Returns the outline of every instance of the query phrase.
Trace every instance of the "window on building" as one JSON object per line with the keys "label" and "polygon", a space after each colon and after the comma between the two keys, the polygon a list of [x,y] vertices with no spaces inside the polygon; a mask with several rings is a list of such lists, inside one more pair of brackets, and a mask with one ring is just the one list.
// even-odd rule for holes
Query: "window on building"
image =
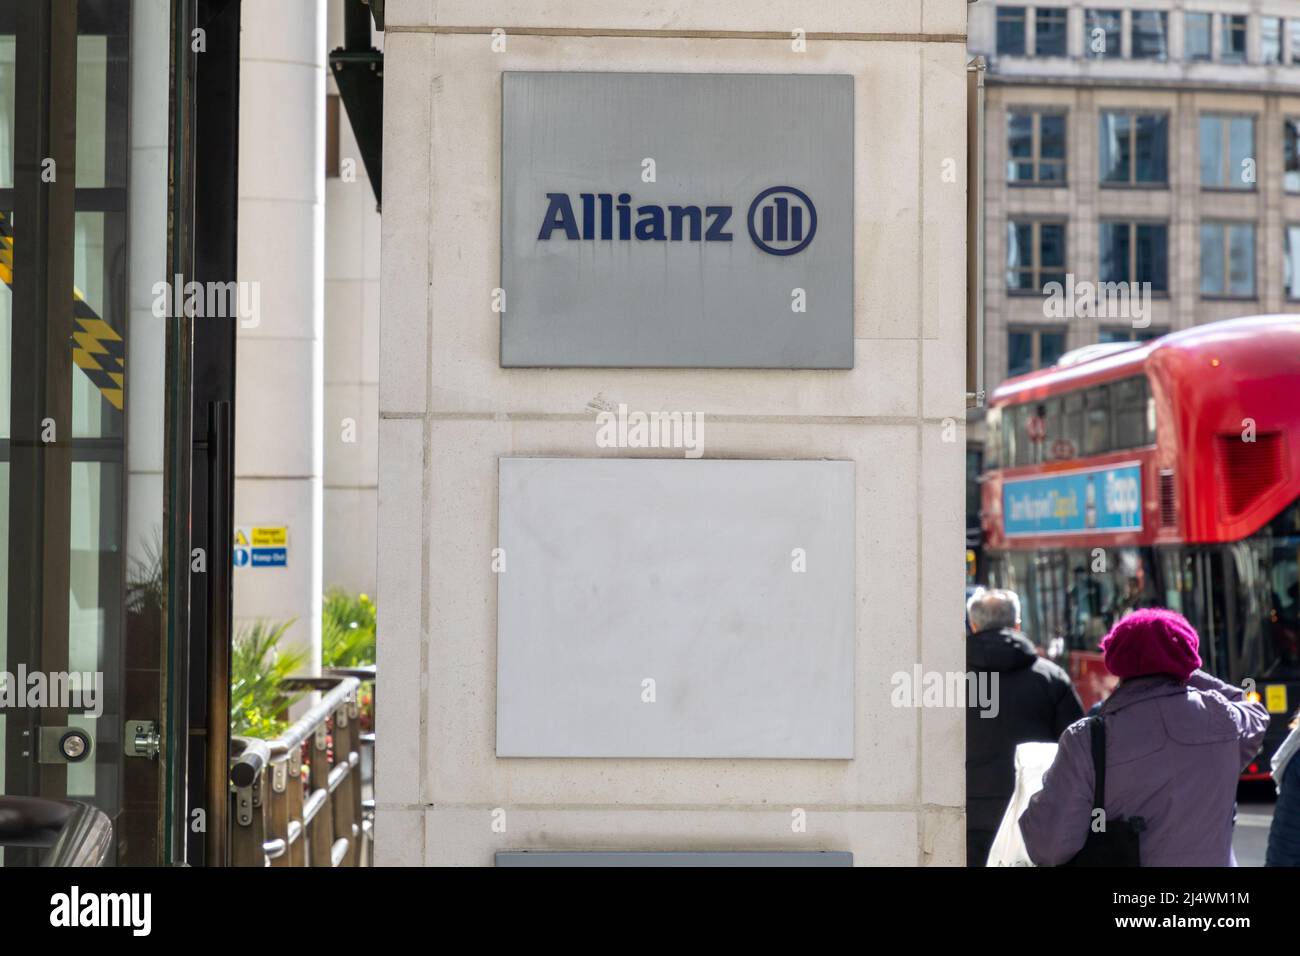
{"label": "window on building", "polygon": [[999,55],[1024,55],[1026,36],[1026,8],[1022,6],[998,6],[997,11],[997,51]]}
{"label": "window on building", "polygon": [[1008,113],[1008,181],[1016,183],[1049,183],[1055,185],[1064,185],[1066,177],[1066,116],[1061,113],[1016,110]]}
{"label": "window on building", "polygon": [[1246,59],[1246,41],[1247,15],[1223,14],[1221,18],[1220,39],[1220,58],[1222,62],[1237,63],[1244,63]]}
{"label": "window on building", "polygon": [[1290,38],[1289,48],[1290,50],[1290,61],[1294,64],[1300,64],[1300,18],[1295,18],[1286,20],[1288,25]]}
{"label": "window on building", "polygon": [[1284,122],[1284,187],[1287,192],[1300,192],[1300,119],[1288,118]]}
{"label": "window on building", "polygon": [[1051,282],[1065,283],[1065,222],[1045,221],[1009,221],[1007,236],[1007,289],[1012,292],[1039,294],[1045,285]]}
{"label": "window on building", "polygon": [[1089,9],[1085,15],[1085,54],[1092,58],[1116,58],[1121,56],[1122,50],[1121,32],[1122,28],[1122,12],[1117,9]]}
{"label": "window on building", "polygon": [[1064,8],[1038,7],[1035,12],[1035,52],[1037,56],[1058,56],[1062,57],[1067,55],[1067,12]]}
{"label": "window on building", "polygon": [[1287,300],[1300,300],[1300,225],[1287,225],[1284,231],[1284,287]]}
{"label": "window on building", "polygon": [[1184,39],[1185,55],[1188,60],[1194,61],[1201,60],[1208,61],[1212,59],[1211,33],[1211,14],[1198,12],[1187,12],[1184,16]]}
{"label": "window on building", "polygon": [[1255,293],[1255,224],[1248,223],[1204,222],[1201,226],[1201,295],[1208,297],[1253,297]]}
{"label": "window on building", "polygon": [[1099,143],[1101,182],[1109,184],[1163,184],[1168,182],[1168,115],[1161,113],[1157,114],[1118,112],[1102,112],[1100,119]]}
{"label": "window on building", "polygon": [[1151,292],[1168,293],[1167,248],[1168,226],[1164,223],[1117,221],[1103,221],[1100,225],[1101,282],[1151,283]]}
{"label": "window on building", "polygon": [[1010,327],[1008,331],[1008,376],[1014,376],[1053,366],[1065,350],[1066,331],[1060,329],[1047,329]]}
{"label": "window on building", "polygon": [[1114,327],[1102,327],[1099,332],[1099,343],[1146,342],[1160,337],[1168,333],[1168,328],[1152,326],[1144,329],[1139,329],[1128,326],[1118,326]]}
{"label": "window on building", "polygon": [[1255,119],[1251,116],[1230,116],[1203,114],[1199,121],[1201,184],[1206,188],[1254,190],[1256,176],[1254,144]]}
{"label": "window on building", "polygon": [[1277,17],[1260,17],[1259,23],[1261,62],[1265,64],[1282,64],[1282,19]]}
{"label": "window on building", "polygon": [[1131,15],[1131,54],[1133,58],[1165,60],[1167,56],[1167,26],[1168,14],[1163,11],[1133,11]]}

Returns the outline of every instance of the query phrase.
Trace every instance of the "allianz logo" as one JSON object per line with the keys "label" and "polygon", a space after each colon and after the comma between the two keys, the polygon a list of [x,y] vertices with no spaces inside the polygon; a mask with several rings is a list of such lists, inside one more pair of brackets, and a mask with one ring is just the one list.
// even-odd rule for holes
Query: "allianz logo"
{"label": "allianz logo", "polygon": [[[730,229],[733,205],[711,205],[634,203],[630,193],[578,193],[576,198],[565,192],[547,192],[548,203],[537,238],[540,242],[560,238],[571,241],[730,242],[735,238]],[[749,237],[758,249],[771,255],[788,256],[802,251],[813,241],[817,226],[817,212],[809,195],[791,186],[774,186],[761,191],[749,204],[746,221]]]}

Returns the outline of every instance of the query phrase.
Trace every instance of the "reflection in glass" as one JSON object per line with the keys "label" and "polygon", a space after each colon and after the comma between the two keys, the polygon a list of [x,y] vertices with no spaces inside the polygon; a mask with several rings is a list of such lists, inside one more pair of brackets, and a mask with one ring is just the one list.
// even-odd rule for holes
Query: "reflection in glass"
{"label": "reflection in glass", "polygon": [[1021,6],[1010,7],[1001,6],[997,7],[997,52],[1001,55],[1025,55],[1025,7]]}
{"label": "reflection in glass", "polygon": [[1259,22],[1261,61],[1265,64],[1280,64],[1282,60],[1282,36],[1281,19],[1277,17],[1260,17]]}
{"label": "reflection in glass", "polygon": [[1284,285],[1286,297],[1293,300],[1300,299],[1300,226],[1294,225],[1288,225],[1284,231]]}
{"label": "reflection in glass", "polygon": [[1034,114],[1030,113],[1009,113],[1008,118],[1008,182],[1033,181],[1034,175],[1032,147]]}
{"label": "reflection in glass", "polygon": [[1085,32],[1085,51],[1087,56],[1094,58],[1116,58],[1122,55],[1121,39],[1122,15],[1120,10],[1112,9],[1094,9],[1086,11]]}
{"label": "reflection in glass", "polygon": [[1211,13],[1187,12],[1184,16],[1185,29],[1184,36],[1185,53],[1188,60],[1200,60],[1207,61],[1212,58],[1211,37]]}
{"label": "reflection in glass", "polygon": [[1253,223],[1242,223],[1228,226],[1228,252],[1229,294],[1236,296],[1252,296],[1255,291],[1254,273],[1255,257],[1255,227]]}
{"label": "reflection in glass", "polygon": [[1244,63],[1246,59],[1246,40],[1247,16],[1224,14],[1221,18],[1220,58],[1222,62],[1237,63]]}
{"label": "reflection in glass", "polygon": [[1200,231],[1201,253],[1201,294],[1206,295],[1222,295],[1224,290],[1224,257],[1223,240],[1224,236],[1222,227],[1216,224],[1203,224]]}
{"label": "reflection in glass", "polygon": [[1284,122],[1284,187],[1287,192],[1300,192],[1300,120],[1288,118]]}
{"label": "reflection in glass", "polygon": [[1167,56],[1167,13],[1163,11],[1136,11],[1132,11],[1131,50],[1132,57],[1138,59],[1144,58],[1165,60]]}
{"label": "reflection in glass", "polygon": [[1036,55],[1041,56],[1065,56],[1067,52],[1067,11],[1063,8],[1038,7],[1036,11],[1035,22],[1035,35]]}

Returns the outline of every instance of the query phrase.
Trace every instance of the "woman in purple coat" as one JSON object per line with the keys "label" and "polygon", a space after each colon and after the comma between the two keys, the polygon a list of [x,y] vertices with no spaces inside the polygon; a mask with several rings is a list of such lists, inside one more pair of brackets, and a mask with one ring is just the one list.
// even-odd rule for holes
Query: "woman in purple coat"
{"label": "woman in purple coat", "polygon": [[[1105,666],[1122,681],[1100,710],[1105,732],[1106,767],[1104,795],[1105,821],[1140,818],[1139,853],[1142,866],[1233,866],[1232,833],[1237,784],[1241,769],[1258,753],[1270,720],[1263,705],[1245,700],[1242,690],[1200,671],[1199,637],[1183,615],[1164,609],[1138,610],[1117,623],[1101,644]],[[1086,718],[1071,725],[1061,736],[1057,756],[1019,821],[1028,854],[1040,867],[1066,864],[1084,847],[1092,822],[1094,775],[1089,722]]]}

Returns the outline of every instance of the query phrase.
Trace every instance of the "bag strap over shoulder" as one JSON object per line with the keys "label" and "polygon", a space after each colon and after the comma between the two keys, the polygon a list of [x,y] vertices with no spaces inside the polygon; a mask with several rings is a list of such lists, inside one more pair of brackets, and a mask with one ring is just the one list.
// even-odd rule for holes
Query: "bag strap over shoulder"
{"label": "bag strap over shoulder", "polygon": [[1100,714],[1090,718],[1091,745],[1095,779],[1093,805],[1093,809],[1104,809],[1106,760],[1105,755],[1105,733],[1103,719]]}

